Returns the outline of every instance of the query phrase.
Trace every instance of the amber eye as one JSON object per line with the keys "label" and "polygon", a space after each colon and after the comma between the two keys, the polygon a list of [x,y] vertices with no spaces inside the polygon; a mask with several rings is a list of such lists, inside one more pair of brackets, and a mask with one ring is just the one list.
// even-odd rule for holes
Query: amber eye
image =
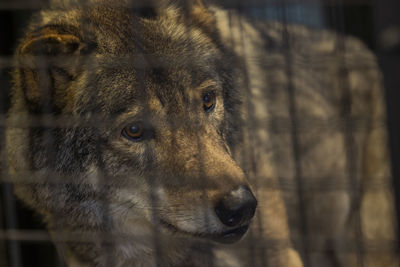
{"label": "amber eye", "polygon": [[203,107],[205,111],[211,111],[215,107],[216,101],[216,97],[214,92],[208,92],[203,95]]}
{"label": "amber eye", "polygon": [[126,138],[133,141],[139,141],[142,139],[143,135],[143,128],[142,123],[135,123],[125,127],[122,131],[122,135]]}

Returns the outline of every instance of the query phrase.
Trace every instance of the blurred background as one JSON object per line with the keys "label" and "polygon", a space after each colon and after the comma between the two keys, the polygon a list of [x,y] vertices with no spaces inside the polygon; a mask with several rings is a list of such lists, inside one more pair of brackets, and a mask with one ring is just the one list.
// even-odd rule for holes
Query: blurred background
{"label": "blurred background", "polygon": [[[245,1],[235,0],[213,1],[228,8],[235,9],[246,16],[256,20],[280,20],[283,11],[288,22],[299,23],[313,28],[324,29],[330,29],[348,35],[356,36],[365,42],[377,55],[384,77],[386,95],[393,177],[393,185],[396,191],[397,210],[399,215],[400,199],[400,137],[400,107],[398,103],[400,99],[400,0],[274,0],[249,0]],[[7,175],[3,170],[0,180],[0,266],[8,267],[63,266],[38,216],[23,206],[13,195],[11,185],[1,179]],[[0,127],[0,140],[3,140],[4,118],[9,106],[9,98],[10,78],[9,74],[12,54],[17,41],[22,35],[31,15],[45,4],[46,0],[0,0]],[[25,236],[21,239],[14,230],[24,230]]]}

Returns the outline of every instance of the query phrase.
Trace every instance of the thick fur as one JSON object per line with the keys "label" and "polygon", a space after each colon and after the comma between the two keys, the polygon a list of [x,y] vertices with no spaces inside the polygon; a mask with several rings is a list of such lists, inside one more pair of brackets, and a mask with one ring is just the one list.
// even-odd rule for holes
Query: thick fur
{"label": "thick fur", "polygon": [[[382,89],[375,59],[367,49],[356,40],[321,31],[314,31],[298,26],[285,26],[278,23],[252,24],[236,14],[214,7],[206,7],[199,1],[153,1],[149,8],[137,2],[92,0],[83,4],[76,1],[57,2],[34,17],[17,51],[15,59],[13,102],[8,121],[7,146],[9,172],[15,182],[16,193],[23,201],[42,215],[57,246],[70,266],[283,266],[292,267],[303,266],[301,259],[312,266],[355,266],[362,261],[365,266],[396,266],[397,259],[389,244],[395,241],[395,222],[386,139]],[[220,197],[239,185],[251,186],[260,204],[246,239],[233,246],[218,245],[209,240],[227,230],[216,217],[213,206]],[[145,130],[144,138],[139,141],[129,140],[121,134],[122,128],[141,121]],[[216,95],[215,108],[208,113],[203,108],[202,95],[210,90]],[[363,244],[359,251],[355,241]]]}

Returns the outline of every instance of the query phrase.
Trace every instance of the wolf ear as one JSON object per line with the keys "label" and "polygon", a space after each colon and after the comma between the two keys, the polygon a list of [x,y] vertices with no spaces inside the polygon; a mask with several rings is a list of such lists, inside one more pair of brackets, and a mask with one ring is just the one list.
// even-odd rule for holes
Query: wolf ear
{"label": "wolf ear", "polygon": [[26,99],[32,108],[39,110],[50,109],[50,111],[55,111],[63,108],[71,95],[66,89],[73,79],[76,77],[79,64],[79,55],[88,47],[75,35],[48,28],[45,28],[34,34],[28,35],[20,47],[17,54],[17,58],[19,65],[19,77]]}
{"label": "wolf ear", "polygon": [[180,8],[183,12],[185,21],[192,25],[196,25],[201,28],[204,32],[208,34],[212,34],[216,32],[215,25],[215,20],[211,12],[203,1],[204,0],[166,0],[160,2],[164,4],[159,8],[165,8],[170,5],[174,5]]}
{"label": "wolf ear", "polygon": [[200,26],[208,32],[210,33],[214,31],[215,27],[214,18],[212,14],[207,8],[203,2],[202,0],[193,0],[192,4],[191,13],[195,21]]}
{"label": "wolf ear", "polygon": [[196,24],[201,28],[207,33],[211,34],[215,32],[215,20],[213,15],[207,7],[202,0],[190,0],[192,1],[187,1],[189,2],[190,14],[192,22]]}

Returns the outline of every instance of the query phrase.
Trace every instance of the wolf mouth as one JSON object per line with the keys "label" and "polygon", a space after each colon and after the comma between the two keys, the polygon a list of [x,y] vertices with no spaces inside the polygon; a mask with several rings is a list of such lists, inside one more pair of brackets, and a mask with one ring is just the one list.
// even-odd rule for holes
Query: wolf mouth
{"label": "wolf mouth", "polygon": [[217,233],[207,233],[191,232],[183,230],[170,223],[166,221],[161,219],[160,221],[162,226],[170,231],[174,233],[178,233],[197,237],[209,239],[219,243],[223,243],[228,244],[236,242],[240,240],[247,231],[249,227],[249,224],[242,226],[226,231]]}

